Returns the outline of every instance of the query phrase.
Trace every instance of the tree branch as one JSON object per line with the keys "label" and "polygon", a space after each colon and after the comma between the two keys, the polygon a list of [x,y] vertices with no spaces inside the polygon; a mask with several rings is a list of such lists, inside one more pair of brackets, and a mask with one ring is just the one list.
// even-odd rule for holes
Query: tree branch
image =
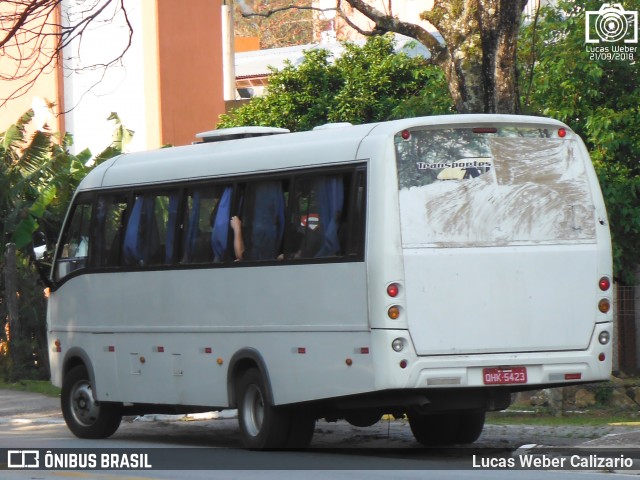
{"label": "tree branch", "polygon": [[99,68],[106,69],[120,62],[132,43],[133,27],[129,19],[123,0],[94,0],[80,4],[82,8],[70,14],[74,18],[67,17],[68,23],[64,25],[59,14],[62,0],[2,0],[4,13],[0,18],[0,51],[5,57],[15,61],[14,71],[10,73],[4,72],[0,74],[0,79],[14,82],[15,88],[6,98],[0,99],[0,107],[9,100],[23,96],[30,90],[41,75],[51,71],[62,58],[63,51],[71,46],[74,41],[80,41],[91,25],[104,21],[103,15],[111,5],[114,9],[113,15],[105,21],[113,21],[118,15],[122,15],[128,32],[128,38],[121,51],[114,53],[114,57],[101,63],[94,63],[75,70],[76,71]]}
{"label": "tree branch", "polygon": [[335,8],[322,8],[307,6],[290,5],[283,7],[275,8],[271,10],[264,12],[242,12],[241,15],[245,18],[257,17],[268,18],[275,14],[285,11],[294,10],[305,10],[322,12],[333,11],[338,10]]}
{"label": "tree branch", "polygon": [[[351,7],[364,15],[376,25],[372,33],[376,34],[390,32],[401,34],[417,40],[425,46],[431,52],[431,61],[436,64],[442,63],[446,54],[446,49],[430,32],[416,24],[402,21],[390,15],[384,13],[378,10],[361,0],[345,0]],[[347,19],[347,23],[361,33],[365,34],[361,29],[356,27],[352,22]]]}

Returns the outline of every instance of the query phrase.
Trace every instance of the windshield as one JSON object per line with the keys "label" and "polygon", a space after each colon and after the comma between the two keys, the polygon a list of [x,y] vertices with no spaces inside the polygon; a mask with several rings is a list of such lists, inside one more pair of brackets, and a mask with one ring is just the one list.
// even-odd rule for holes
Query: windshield
{"label": "windshield", "polygon": [[418,129],[399,133],[395,139],[403,247],[436,244],[490,245],[503,243],[590,240],[595,239],[595,217],[584,161],[577,153],[577,146],[574,140],[559,138],[546,128],[499,128],[422,130]]}

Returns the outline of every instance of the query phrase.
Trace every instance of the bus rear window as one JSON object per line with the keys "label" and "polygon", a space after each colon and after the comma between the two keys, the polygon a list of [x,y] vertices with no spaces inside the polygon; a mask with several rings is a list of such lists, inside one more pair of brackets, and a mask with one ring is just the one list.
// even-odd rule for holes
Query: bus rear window
{"label": "bus rear window", "polygon": [[514,128],[482,130],[468,128],[431,130],[425,129],[399,133],[395,141],[401,217],[402,242],[405,247],[444,243],[451,244],[485,245],[516,242],[553,242],[565,240],[592,240],[595,236],[594,209],[583,159],[574,140],[558,138],[550,129]]}

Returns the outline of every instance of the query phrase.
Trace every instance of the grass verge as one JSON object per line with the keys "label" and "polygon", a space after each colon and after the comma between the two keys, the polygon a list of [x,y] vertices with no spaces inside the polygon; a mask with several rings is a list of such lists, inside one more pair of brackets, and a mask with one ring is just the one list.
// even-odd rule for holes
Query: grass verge
{"label": "grass verge", "polygon": [[574,411],[557,414],[543,410],[519,411],[512,411],[508,410],[500,412],[491,412],[487,414],[486,423],[497,425],[529,425],[552,426],[637,426],[640,421],[640,417],[637,412],[623,411],[605,408],[585,411]]}
{"label": "grass verge", "polygon": [[8,383],[0,380],[0,389],[6,389],[20,391],[38,393],[53,397],[58,397],[60,394],[60,388],[53,386],[49,381],[27,380],[22,380],[15,383]]}

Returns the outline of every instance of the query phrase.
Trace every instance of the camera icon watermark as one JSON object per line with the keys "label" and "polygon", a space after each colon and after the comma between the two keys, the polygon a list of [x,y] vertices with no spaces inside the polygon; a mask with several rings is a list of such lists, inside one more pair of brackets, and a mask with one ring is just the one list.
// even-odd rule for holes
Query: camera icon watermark
{"label": "camera icon watermark", "polygon": [[625,43],[638,43],[638,11],[626,11],[620,3],[612,4],[604,3],[598,11],[587,11],[585,21],[585,43],[597,43],[606,42],[610,43],[623,41]]}

